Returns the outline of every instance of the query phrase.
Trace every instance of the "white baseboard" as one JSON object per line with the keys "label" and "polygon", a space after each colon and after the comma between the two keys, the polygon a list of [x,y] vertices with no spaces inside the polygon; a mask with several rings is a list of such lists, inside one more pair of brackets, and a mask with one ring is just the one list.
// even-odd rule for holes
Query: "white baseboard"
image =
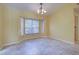
{"label": "white baseboard", "polygon": [[74,42],[71,42],[64,39],[65,40],[58,38],[49,38],[52,39],[58,40],[64,42],[68,44],[74,45]]}
{"label": "white baseboard", "polygon": [[8,43],[4,44],[4,47],[7,46],[19,43],[17,42],[10,42],[12,43]]}
{"label": "white baseboard", "polygon": [[74,46],[74,42],[72,42],[60,39],[62,40],[60,41],[62,41],[69,44],[73,44]]}
{"label": "white baseboard", "polygon": [[0,50],[2,50],[7,47],[18,44],[22,41],[17,41],[19,42],[13,42],[4,44],[3,47],[0,48]]}

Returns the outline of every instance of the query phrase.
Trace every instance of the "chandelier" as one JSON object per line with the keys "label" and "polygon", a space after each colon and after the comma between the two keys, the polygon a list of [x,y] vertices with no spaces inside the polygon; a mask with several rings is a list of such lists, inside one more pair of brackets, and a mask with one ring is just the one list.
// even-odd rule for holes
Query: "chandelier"
{"label": "chandelier", "polygon": [[40,7],[37,11],[38,14],[45,14],[47,12],[44,8],[43,10],[43,3],[40,3]]}

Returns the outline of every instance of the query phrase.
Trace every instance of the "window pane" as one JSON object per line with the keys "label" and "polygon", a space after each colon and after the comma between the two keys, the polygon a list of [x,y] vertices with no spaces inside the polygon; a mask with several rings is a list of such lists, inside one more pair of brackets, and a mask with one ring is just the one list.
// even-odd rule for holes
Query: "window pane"
{"label": "window pane", "polygon": [[32,27],[32,20],[25,20],[25,27]]}
{"label": "window pane", "polygon": [[33,20],[33,27],[39,27],[39,21],[37,20]]}
{"label": "window pane", "polygon": [[39,28],[38,27],[34,27],[33,29],[33,33],[39,33]]}
{"label": "window pane", "polygon": [[31,28],[25,28],[25,34],[31,34],[32,33]]}

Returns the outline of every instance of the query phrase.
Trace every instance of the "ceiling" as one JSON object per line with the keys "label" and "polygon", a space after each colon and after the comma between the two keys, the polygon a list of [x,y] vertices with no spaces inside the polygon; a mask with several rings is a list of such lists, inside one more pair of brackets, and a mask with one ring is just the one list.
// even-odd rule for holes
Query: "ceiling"
{"label": "ceiling", "polygon": [[[35,12],[36,14],[36,12],[40,7],[40,3],[7,3],[6,5],[16,8],[18,8],[18,9],[26,11],[27,10],[31,12]],[[43,3],[43,8],[47,11],[46,15],[49,15],[56,11],[56,10],[64,5],[64,3]]]}

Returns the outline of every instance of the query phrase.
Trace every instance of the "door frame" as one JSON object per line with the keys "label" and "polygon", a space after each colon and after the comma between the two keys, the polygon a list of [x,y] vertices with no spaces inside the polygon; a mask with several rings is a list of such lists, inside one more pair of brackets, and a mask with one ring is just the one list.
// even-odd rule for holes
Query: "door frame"
{"label": "door frame", "polygon": [[77,15],[73,16],[75,17],[74,22],[74,39],[75,45],[77,43],[78,39],[78,16]]}

